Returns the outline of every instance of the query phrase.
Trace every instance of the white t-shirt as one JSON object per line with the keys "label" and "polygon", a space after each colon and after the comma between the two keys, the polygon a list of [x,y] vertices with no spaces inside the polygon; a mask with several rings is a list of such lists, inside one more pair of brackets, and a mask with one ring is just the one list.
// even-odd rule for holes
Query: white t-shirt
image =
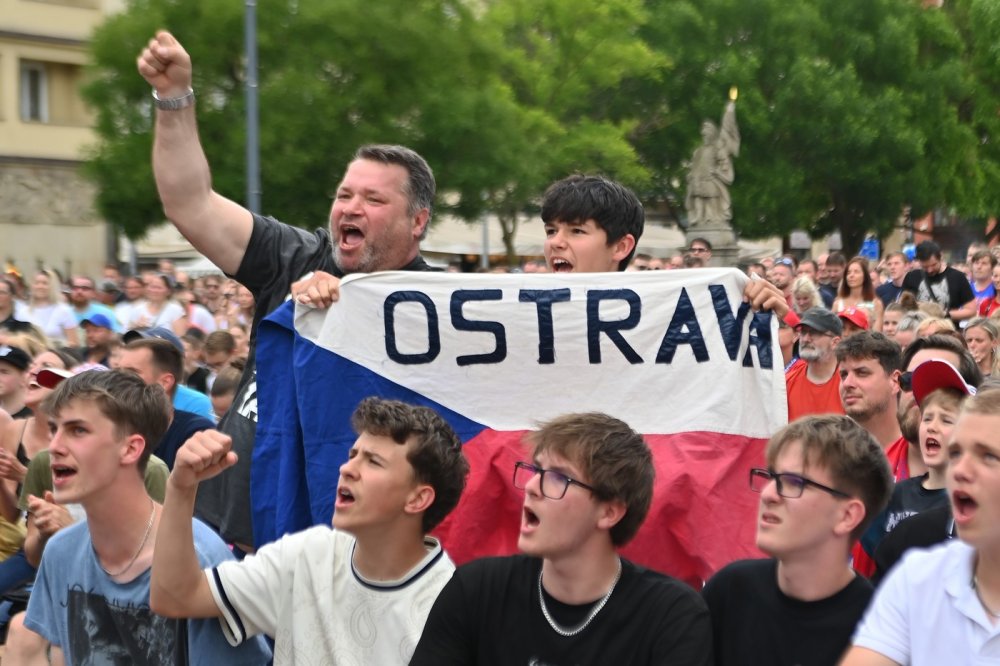
{"label": "white t-shirt", "polygon": [[144,301],[132,308],[131,315],[131,320],[125,327],[129,329],[163,327],[171,329],[174,322],[185,314],[182,306],[176,302],[172,301],[165,303],[158,313],[152,313],[149,309],[148,302]]}
{"label": "white t-shirt", "polygon": [[205,307],[199,304],[192,304],[188,310],[189,323],[198,328],[207,334],[211,333],[217,330],[217,325],[214,317]]}
{"label": "white t-shirt", "polygon": [[853,644],[873,650],[898,663],[916,666],[956,666],[978,664],[1000,664],[1000,626],[992,625],[972,586],[974,549],[959,539],[927,550],[918,549],[908,552],[900,563],[891,571],[877,591],[853,639]]}
{"label": "white t-shirt", "polygon": [[456,567],[435,539],[426,536],[427,556],[400,580],[383,583],[364,580],[353,568],[354,536],[320,525],[285,537],[264,547],[241,562],[228,562],[204,571],[222,615],[220,622],[232,646],[261,632],[275,638],[274,664],[377,664],[381,666],[408,664],[422,631],[431,607]]}
{"label": "white t-shirt", "polygon": [[55,342],[66,342],[66,330],[74,330],[78,327],[78,323],[71,307],[63,302],[46,305],[29,306],[26,310],[27,321],[38,326],[49,339]]}

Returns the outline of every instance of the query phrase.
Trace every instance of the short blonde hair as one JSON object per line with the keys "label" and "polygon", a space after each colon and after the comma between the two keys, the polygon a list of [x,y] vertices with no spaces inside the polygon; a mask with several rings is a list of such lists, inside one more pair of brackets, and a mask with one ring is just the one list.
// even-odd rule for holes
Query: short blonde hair
{"label": "short blonde hair", "polygon": [[[953,322],[949,319],[941,317],[931,317],[921,322],[917,329],[917,337],[925,337],[946,331],[954,333],[956,329]],[[933,331],[929,332],[932,327],[935,327]]]}

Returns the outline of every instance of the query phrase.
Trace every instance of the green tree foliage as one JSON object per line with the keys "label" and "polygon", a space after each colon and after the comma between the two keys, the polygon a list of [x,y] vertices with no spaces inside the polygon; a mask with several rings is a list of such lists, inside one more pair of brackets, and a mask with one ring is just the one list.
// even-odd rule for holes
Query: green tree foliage
{"label": "green tree foliage", "polygon": [[[510,124],[496,139],[497,154],[481,156],[490,166],[484,178],[469,182],[449,181],[449,187],[458,187],[463,201],[480,203],[499,217],[509,258],[514,259],[513,240],[519,218],[550,182],[574,172],[604,173],[633,186],[643,186],[650,176],[627,137],[636,122],[632,117],[606,114],[604,100],[616,94],[619,85],[625,78],[649,76],[663,60],[637,34],[646,16],[640,0],[496,0],[484,3],[482,25],[490,43],[495,44],[496,84],[504,92],[503,103],[510,108]],[[520,132],[508,131],[518,125]]]}
{"label": "green tree foliage", "polygon": [[[601,170],[638,183],[647,176],[626,136],[630,122],[588,115],[588,101],[610,94],[621,77],[640,73],[657,58],[636,35],[634,26],[642,17],[639,0],[518,0],[486,4],[447,0],[288,0],[259,4],[259,73],[263,208],[294,224],[311,228],[325,223],[331,195],[344,166],[358,145],[370,142],[397,142],[412,146],[426,156],[439,177],[441,206],[472,220],[486,211],[502,212],[513,223],[549,180],[577,169]],[[97,110],[100,141],[88,165],[99,186],[99,208],[132,237],[162,219],[149,163],[152,117],[148,88],[135,71],[134,56],[158,27],[170,29],[192,54],[201,140],[212,165],[215,189],[238,201],[244,199],[244,128],[242,3],[219,0],[132,0],[127,11],[108,20],[93,37],[93,80],[84,93]]]}
{"label": "green tree foliage", "polygon": [[[906,204],[918,213],[942,206],[968,215],[984,215],[1000,208],[997,131],[1000,83],[1000,4],[993,0],[949,0],[942,9],[924,9],[917,0],[358,0],[278,0],[258,4],[263,208],[300,227],[322,226],[342,167],[362,142],[400,142],[425,154],[439,178],[440,207],[472,220],[489,211],[500,216],[509,253],[517,223],[549,182],[576,171],[606,173],[639,190],[647,201],[664,201],[680,213],[686,164],[698,142],[702,119],[719,120],[730,86],[739,86],[738,118],[743,141],[733,188],[734,226],[745,236],[782,234],[799,227],[820,235],[838,229],[851,249],[868,229],[887,234]],[[99,210],[134,238],[162,219],[149,162],[153,114],[147,87],[135,71],[135,55],[158,27],[172,30],[193,55],[201,136],[218,190],[237,201],[244,198],[243,4],[229,0],[131,0],[126,11],[109,19],[94,35],[92,81],[84,93],[97,112],[99,141],[87,166],[99,185]]]}
{"label": "green tree foliage", "polygon": [[[946,204],[968,212],[982,210],[987,202],[986,185],[997,164],[982,142],[996,122],[996,84],[988,94],[971,63],[980,57],[972,52],[989,47],[995,53],[995,32],[980,31],[981,45],[964,40],[947,12],[924,8],[913,0],[649,0],[651,16],[644,37],[674,59],[674,70],[659,90],[633,83],[634,92],[645,99],[650,109],[667,109],[663,120],[649,123],[634,140],[649,164],[662,175],[656,196],[678,199],[670,183],[682,183],[686,162],[698,140],[698,125],[702,118],[718,119],[730,85],[739,86],[738,115],[743,141],[733,193],[734,227],[749,237],[784,233],[804,227],[816,235],[840,230],[847,248],[857,247],[866,230],[888,233],[906,203],[921,211]],[[995,22],[996,2],[947,2],[968,8],[952,13],[990,14]],[[989,69],[988,57],[978,67]]]}

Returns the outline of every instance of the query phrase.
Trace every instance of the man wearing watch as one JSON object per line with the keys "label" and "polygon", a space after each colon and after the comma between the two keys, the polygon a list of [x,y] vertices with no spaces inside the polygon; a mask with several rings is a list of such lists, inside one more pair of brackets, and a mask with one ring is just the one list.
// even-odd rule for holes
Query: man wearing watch
{"label": "man wearing watch", "polygon": [[620,557],[617,550],[632,538],[646,517],[653,493],[654,470],[650,450],[640,435],[622,421],[601,413],[569,414],[554,419],[529,436],[531,462],[518,462],[512,472],[512,482],[525,493],[518,543],[523,555],[480,559],[458,568],[433,605],[410,665],[511,664],[640,664],[705,665],[713,663],[708,609],[695,591],[673,578],[642,568]]}
{"label": "man wearing watch", "polygon": [[435,181],[429,166],[416,152],[401,146],[361,146],[344,174],[331,209],[329,228],[309,232],[257,214],[213,191],[209,165],[198,137],[190,56],[172,34],[160,31],[138,57],[138,71],[154,89],[157,111],[152,165],[165,215],[201,253],[252,292],[258,305],[253,323],[249,358],[232,407],[220,420],[219,430],[232,437],[240,460],[235,467],[200,486],[197,505],[197,516],[218,528],[224,538],[248,550],[254,545],[249,500],[250,467],[256,428],[256,331],[259,321],[284,302],[291,291],[298,301],[325,308],[338,298],[339,278],[349,273],[388,270],[431,270],[419,253],[419,243],[426,232],[435,192]]}

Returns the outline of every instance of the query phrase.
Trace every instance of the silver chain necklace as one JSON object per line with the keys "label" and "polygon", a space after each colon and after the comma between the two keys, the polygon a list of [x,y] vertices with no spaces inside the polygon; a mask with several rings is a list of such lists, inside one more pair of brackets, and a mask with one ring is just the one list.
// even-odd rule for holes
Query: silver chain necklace
{"label": "silver chain necklace", "polygon": [[1000,619],[1000,613],[995,612],[989,608],[983,599],[980,592],[978,582],[978,578],[974,573],[972,584],[972,586],[978,600],[985,611],[989,616],[995,619]]}
{"label": "silver chain necklace", "polygon": [[94,549],[96,559],[101,570],[110,577],[115,578],[127,572],[132,567],[148,540],[154,520],[155,514],[155,503],[150,498],[151,507],[151,511],[145,532],[138,548],[124,568],[117,572],[112,572],[105,568],[101,562],[100,557]]}
{"label": "silver chain necklace", "polygon": [[571,637],[577,635],[585,629],[608,602],[620,578],[623,566],[619,557],[616,575],[607,593],[599,600],[581,624],[574,628],[566,629],[559,625],[550,614],[545,602],[542,584],[542,572],[540,571],[538,579],[538,591],[541,610],[550,627],[558,634],[565,637]]}

